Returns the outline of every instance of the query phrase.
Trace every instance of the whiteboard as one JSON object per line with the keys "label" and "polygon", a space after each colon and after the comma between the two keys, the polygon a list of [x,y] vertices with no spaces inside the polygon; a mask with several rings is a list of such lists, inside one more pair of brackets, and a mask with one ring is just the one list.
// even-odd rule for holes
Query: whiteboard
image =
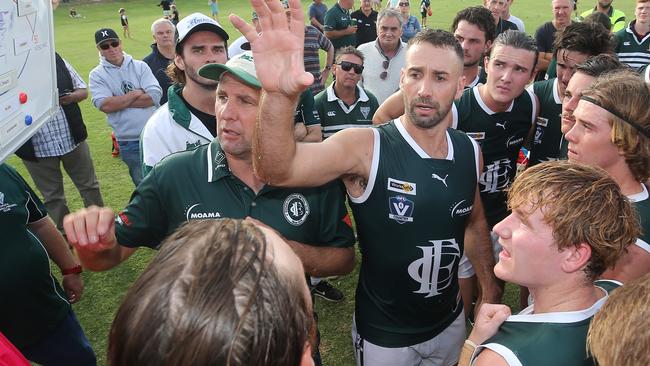
{"label": "whiteboard", "polygon": [[58,109],[58,99],[56,87],[56,67],[54,59],[53,20],[51,0],[0,0],[0,162],[3,161],[33,135]]}

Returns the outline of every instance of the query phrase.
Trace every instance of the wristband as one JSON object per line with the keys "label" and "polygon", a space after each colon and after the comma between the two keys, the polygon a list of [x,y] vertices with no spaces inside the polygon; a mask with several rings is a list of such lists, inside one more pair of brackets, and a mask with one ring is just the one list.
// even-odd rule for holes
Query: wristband
{"label": "wristband", "polygon": [[468,346],[469,347],[473,350],[477,348],[477,345],[472,341],[468,339],[466,339],[464,343],[464,346]]}
{"label": "wristband", "polygon": [[73,274],[79,274],[83,272],[83,269],[81,265],[79,264],[71,268],[61,270],[63,276]]}

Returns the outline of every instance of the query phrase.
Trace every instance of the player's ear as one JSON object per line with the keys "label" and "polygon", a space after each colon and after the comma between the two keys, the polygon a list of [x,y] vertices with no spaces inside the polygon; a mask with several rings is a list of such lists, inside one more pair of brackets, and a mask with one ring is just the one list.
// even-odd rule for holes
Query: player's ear
{"label": "player's ear", "polygon": [[311,346],[309,342],[305,342],[305,346],[303,352],[300,363],[300,366],[314,366],[315,364],[312,355],[312,350]]}
{"label": "player's ear", "polygon": [[462,96],[464,89],[465,84],[466,86],[466,78],[464,75],[460,77],[458,82],[456,94],[454,97],[455,100],[458,99]]}
{"label": "player's ear", "polygon": [[564,254],[564,259],[562,263],[562,269],[567,273],[573,273],[577,271],[580,271],[588,264],[592,254],[592,250],[591,246],[586,243],[580,243],[580,244],[566,248],[562,251]]}

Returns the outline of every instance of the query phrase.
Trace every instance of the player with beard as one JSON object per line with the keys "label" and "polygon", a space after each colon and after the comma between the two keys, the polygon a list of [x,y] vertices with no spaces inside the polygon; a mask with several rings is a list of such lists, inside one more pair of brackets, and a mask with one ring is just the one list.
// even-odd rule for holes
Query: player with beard
{"label": "player with beard", "polygon": [[[264,94],[254,139],[253,160],[256,171],[263,180],[279,186],[316,186],[341,177],[347,189],[354,214],[363,259],[357,288],[353,334],[358,365],[416,365],[433,362],[440,365],[454,365],[457,361],[465,327],[457,280],[457,267],[464,250],[474,262],[483,291],[483,300],[499,298],[499,291],[489,267],[493,260],[477,186],[481,163],[479,147],[464,134],[448,128],[453,100],[462,90],[462,49],[452,34],[444,31],[424,30],[410,40],[399,82],[407,109],[403,116],[381,127],[345,129],[321,143],[297,144],[293,141],[291,111],[301,91],[311,83],[311,76],[302,69],[302,32],[291,32],[284,19],[276,16],[282,10],[279,2],[256,2],[252,3],[266,28],[260,36],[240,18],[230,17],[234,25],[250,40]],[[302,24],[303,13],[298,0],[291,0],[292,23]]]}
{"label": "player with beard", "polygon": [[140,138],[141,148],[142,168],[145,175],[163,158],[172,153],[191,149],[210,142],[216,135],[216,121],[214,113],[214,106],[218,81],[198,76],[198,69],[205,64],[213,63],[224,64],[227,60],[227,46],[228,34],[216,21],[200,13],[192,13],[178,23],[176,45],[174,60],[168,67],[168,74],[174,83],[168,96],[168,103],[160,107],[149,119]]}

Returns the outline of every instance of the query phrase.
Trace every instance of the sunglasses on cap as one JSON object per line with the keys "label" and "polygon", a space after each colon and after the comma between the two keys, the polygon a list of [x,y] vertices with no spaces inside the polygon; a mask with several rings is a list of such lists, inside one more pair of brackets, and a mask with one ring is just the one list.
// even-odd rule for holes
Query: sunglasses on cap
{"label": "sunglasses on cap", "polygon": [[103,50],[107,50],[111,47],[115,48],[119,47],[120,43],[119,41],[112,41],[110,42],[105,42],[99,45],[99,48]]}
{"label": "sunglasses on cap", "polygon": [[339,65],[343,71],[350,71],[352,68],[356,74],[360,74],[364,71],[364,66],[356,64],[351,62],[346,61],[342,61],[337,64],[338,65]]}

